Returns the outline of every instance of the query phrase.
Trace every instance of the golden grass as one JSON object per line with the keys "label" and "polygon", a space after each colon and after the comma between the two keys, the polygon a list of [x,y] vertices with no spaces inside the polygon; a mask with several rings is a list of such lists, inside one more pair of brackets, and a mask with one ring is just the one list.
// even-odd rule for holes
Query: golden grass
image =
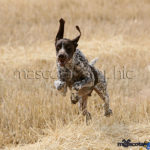
{"label": "golden grass", "polygon": [[[142,1],[138,0],[124,0],[126,1],[116,0],[109,1],[101,0],[87,1],[61,0],[57,1],[39,0],[22,1],[16,0],[0,0],[0,29],[1,33],[0,40],[0,108],[0,148],[19,150],[40,150],[47,149],[51,150],[74,149],[83,150],[118,149],[123,149],[117,146],[117,142],[121,142],[123,138],[130,139],[135,142],[150,139],[150,99],[150,75],[150,52],[149,54],[150,45],[149,41],[150,35],[150,2],[147,0]],[[91,113],[93,118],[90,125],[86,126],[84,118],[78,114],[78,105],[71,105],[69,97],[69,91],[66,97],[62,97],[55,89],[53,85],[54,78],[45,79],[40,76],[40,79],[24,79],[23,73],[20,80],[14,71],[34,71],[34,73],[28,74],[31,78],[36,71],[41,71],[47,76],[46,71],[52,71],[51,77],[56,77],[54,40],[58,27],[58,21],[60,17],[65,18],[66,22],[65,36],[72,38],[77,35],[75,25],[79,25],[83,34],[79,43],[79,47],[90,61],[93,57],[100,57],[96,67],[105,72],[108,79],[108,88],[111,101],[110,104],[113,111],[113,116],[106,119],[103,115],[102,101],[96,93],[93,93],[88,102],[88,108]],[[130,71],[131,79],[119,79],[123,71],[124,66],[125,72]],[[116,79],[114,79],[114,66],[116,70]]]}

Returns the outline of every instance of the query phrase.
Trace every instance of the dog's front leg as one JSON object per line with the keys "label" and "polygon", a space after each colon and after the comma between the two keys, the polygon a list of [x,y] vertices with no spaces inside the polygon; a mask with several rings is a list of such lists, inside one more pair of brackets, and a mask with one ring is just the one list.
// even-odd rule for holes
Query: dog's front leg
{"label": "dog's front leg", "polygon": [[54,80],[54,84],[57,90],[60,91],[63,96],[66,96],[67,90],[67,86],[66,82],[64,82],[60,80],[56,80],[55,82]]}
{"label": "dog's front leg", "polygon": [[87,110],[87,102],[88,96],[82,96],[84,97],[79,96],[79,107],[80,113],[81,111],[83,115],[86,116],[86,123],[88,123],[88,121],[92,119],[91,115]]}
{"label": "dog's front leg", "polygon": [[71,102],[72,104],[76,104],[79,100],[80,98],[78,93],[79,92],[73,89],[71,89],[71,98],[70,96]]}

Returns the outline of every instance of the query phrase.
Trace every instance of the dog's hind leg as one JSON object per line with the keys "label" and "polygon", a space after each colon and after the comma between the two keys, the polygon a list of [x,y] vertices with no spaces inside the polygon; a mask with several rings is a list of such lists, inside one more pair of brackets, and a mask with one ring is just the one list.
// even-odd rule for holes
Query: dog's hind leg
{"label": "dog's hind leg", "polygon": [[88,123],[88,121],[92,119],[91,115],[87,110],[87,102],[88,96],[82,96],[84,97],[80,97],[79,102],[79,109],[82,113],[85,117],[86,115],[86,123]]}
{"label": "dog's hind leg", "polygon": [[98,83],[94,88],[94,89],[99,96],[101,97],[104,102],[104,106],[105,114],[104,115],[108,117],[112,114],[112,111],[109,107],[109,96],[107,92],[107,86],[106,82],[102,82],[104,83]]}

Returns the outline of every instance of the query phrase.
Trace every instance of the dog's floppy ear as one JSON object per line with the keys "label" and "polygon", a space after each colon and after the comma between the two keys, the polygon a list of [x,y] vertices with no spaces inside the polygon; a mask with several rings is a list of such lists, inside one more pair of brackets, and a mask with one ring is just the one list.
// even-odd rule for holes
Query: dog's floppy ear
{"label": "dog's floppy ear", "polygon": [[76,48],[78,45],[79,44],[77,44],[81,36],[81,32],[79,26],[76,26],[76,28],[79,32],[80,33],[79,36],[78,36],[74,39],[72,41],[74,44]]}
{"label": "dog's floppy ear", "polygon": [[64,34],[64,26],[65,22],[64,19],[61,18],[59,21],[60,24],[58,32],[56,36],[55,42],[56,44],[57,40],[62,39]]}

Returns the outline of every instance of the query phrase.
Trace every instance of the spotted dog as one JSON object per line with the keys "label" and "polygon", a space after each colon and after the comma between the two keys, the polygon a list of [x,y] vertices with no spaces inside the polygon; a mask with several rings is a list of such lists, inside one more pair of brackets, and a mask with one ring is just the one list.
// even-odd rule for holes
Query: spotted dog
{"label": "spotted dog", "polygon": [[80,34],[75,38],[72,40],[64,38],[63,39],[64,31],[64,27],[65,21],[62,19],[59,20],[60,24],[59,28],[55,41],[56,52],[57,62],[57,66],[58,80],[54,82],[56,89],[60,91],[65,96],[68,88],[71,90],[71,100],[72,104],[77,104],[75,103],[79,102],[79,110],[82,111],[82,112],[84,116],[85,114],[87,122],[90,118],[91,120],[91,115],[87,110],[87,102],[88,96],[90,96],[93,90],[103,99],[104,103],[105,116],[109,116],[112,114],[112,110],[109,107],[109,96],[107,92],[107,85],[104,76],[101,71],[100,71],[94,67],[94,65],[97,60],[97,59],[91,60],[90,64],[82,52],[78,49],[77,49],[79,38],[80,40],[81,33],[80,29],[77,25],[76,28]]}

